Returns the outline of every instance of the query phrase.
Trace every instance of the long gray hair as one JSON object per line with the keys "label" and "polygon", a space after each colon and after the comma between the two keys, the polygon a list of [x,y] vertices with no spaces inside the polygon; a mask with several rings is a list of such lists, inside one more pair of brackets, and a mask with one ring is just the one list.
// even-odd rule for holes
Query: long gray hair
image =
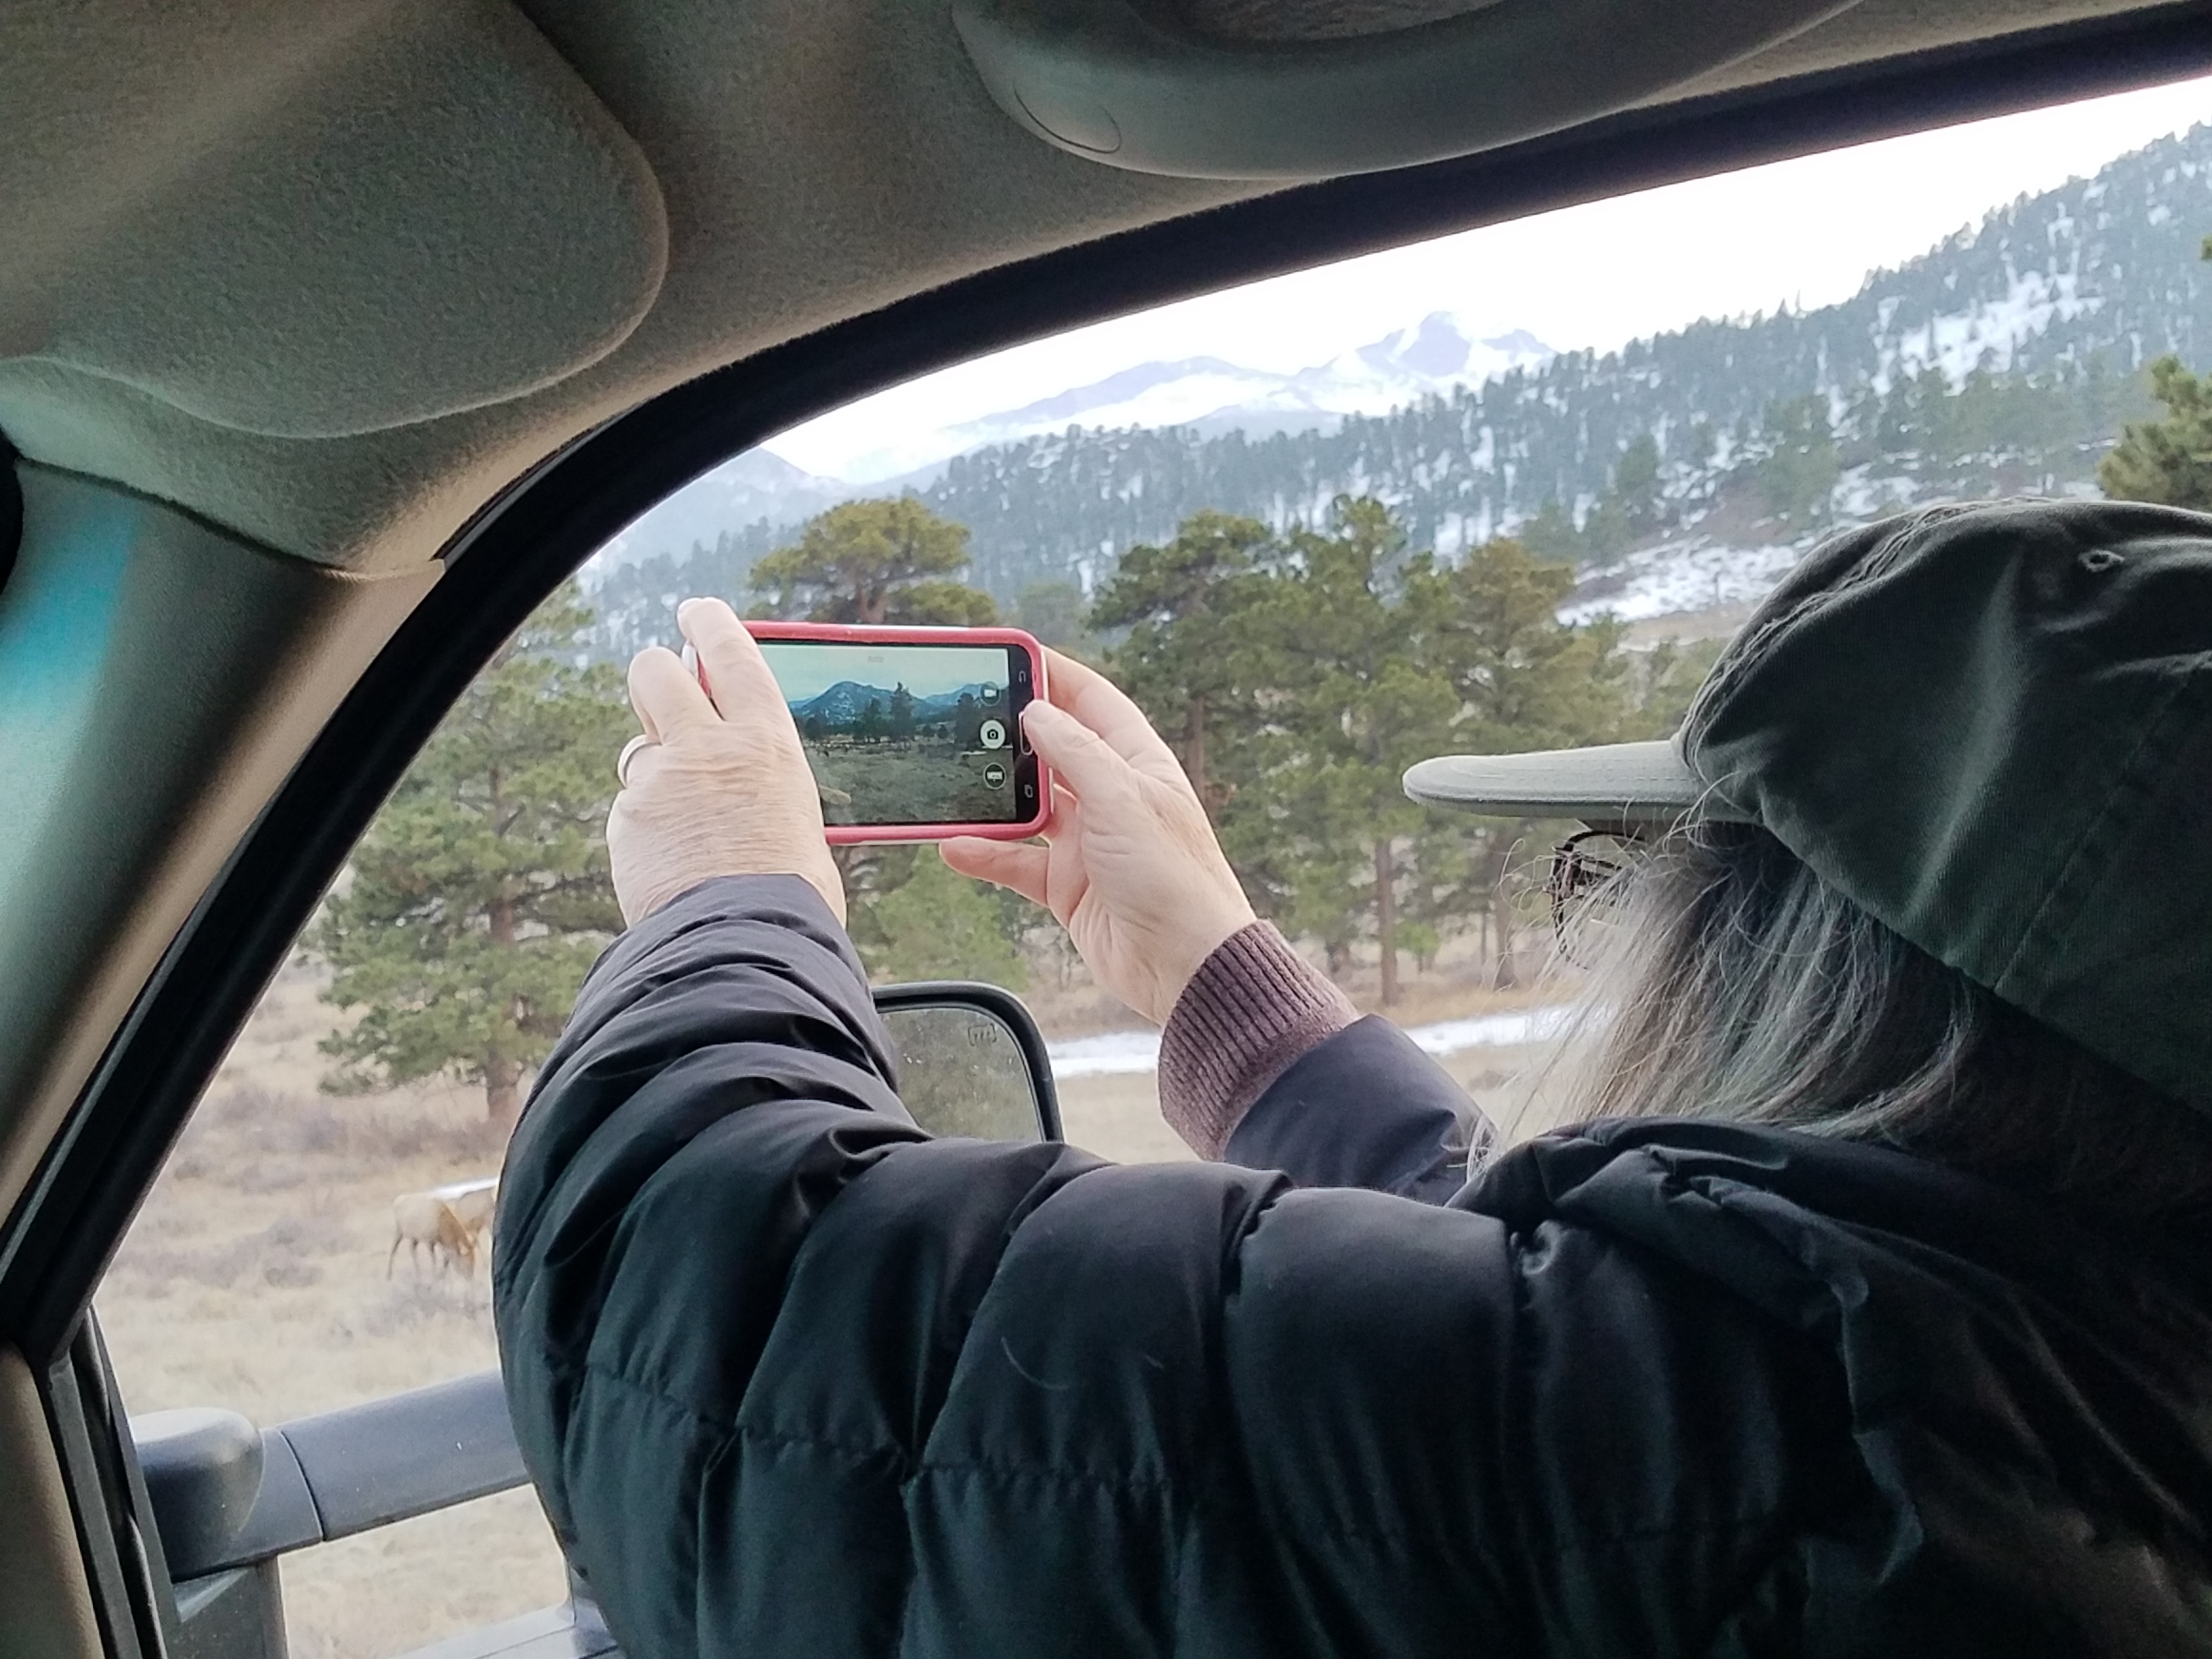
{"label": "long gray hair", "polygon": [[1727,1119],[1877,1142],[2105,1212],[2143,1218],[2212,1205],[2212,1121],[2033,1019],[1907,942],[1822,880],[1765,830],[1739,825],[1691,824],[1663,835],[1563,920],[1569,945],[1591,947],[1590,974],[1545,1088],[1577,1118],[1664,1115]]}

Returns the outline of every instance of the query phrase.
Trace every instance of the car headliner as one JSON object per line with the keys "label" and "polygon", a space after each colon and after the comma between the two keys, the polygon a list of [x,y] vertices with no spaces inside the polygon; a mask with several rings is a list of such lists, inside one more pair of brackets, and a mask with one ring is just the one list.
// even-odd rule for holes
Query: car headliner
{"label": "car headliner", "polygon": [[[1146,176],[1079,160],[1025,134],[994,104],[963,53],[945,0],[830,5],[797,0],[272,0],[258,6],[191,0],[172,6],[18,4],[0,26],[0,181],[9,255],[0,274],[0,430],[27,459],[125,484],[274,550],[362,571],[426,562],[494,494],[580,432],[702,373],[973,272],[1283,186]],[[2085,0],[1867,0],[1825,24],[1669,94],[1684,98],[2063,21],[2152,9]]]}

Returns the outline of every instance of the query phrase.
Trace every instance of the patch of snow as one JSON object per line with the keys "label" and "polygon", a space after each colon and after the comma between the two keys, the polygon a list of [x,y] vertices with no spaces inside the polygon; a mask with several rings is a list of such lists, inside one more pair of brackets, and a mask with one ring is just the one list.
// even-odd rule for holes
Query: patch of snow
{"label": "patch of snow", "polygon": [[[1545,1040],[1559,1031],[1568,1012],[1563,1004],[1410,1027],[1406,1034],[1427,1054],[1442,1056],[1475,1048],[1516,1046]],[[1160,1034],[1149,1030],[1130,1030],[1048,1043],[1048,1052],[1055,1079],[1149,1073],[1157,1071]]]}
{"label": "patch of snow", "polygon": [[1582,585],[1601,590],[1562,605],[1558,613],[1563,623],[1583,623],[1608,614],[1625,623],[1753,602],[1764,598],[1802,555],[1804,545],[1770,544],[1748,547],[1723,546],[1701,538],[1687,543],[1674,542],[1631,554],[1619,563],[1591,574]]}
{"label": "patch of snow", "polygon": [[1410,1028],[1407,1033],[1425,1053],[1441,1056],[1475,1048],[1515,1046],[1548,1040],[1563,1030],[1570,1010],[1566,1005],[1551,1005],[1527,1010],[1480,1016]]}
{"label": "patch of snow", "polygon": [[1146,1073],[1157,1070],[1160,1038],[1157,1030],[1110,1032],[1097,1036],[1048,1043],[1048,1054],[1055,1079]]}

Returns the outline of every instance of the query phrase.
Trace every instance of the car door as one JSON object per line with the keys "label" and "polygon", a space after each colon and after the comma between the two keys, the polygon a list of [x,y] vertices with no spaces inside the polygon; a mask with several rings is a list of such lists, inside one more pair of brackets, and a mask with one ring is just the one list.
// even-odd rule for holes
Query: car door
{"label": "car door", "polygon": [[[0,1467],[16,1500],[0,1523],[0,1603],[30,1652],[115,1655],[282,1653],[277,1559],[507,1495],[520,1532],[530,1511],[495,1377],[483,1368],[261,1417],[181,1400],[133,1432],[127,1366],[115,1364],[92,1309],[105,1273],[133,1271],[125,1237],[165,1163],[216,1150],[183,1139],[197,1103],[210,1131],[265,1121],[210,1085],[359,837],[447,711],[558,582],[637,514],[698,472],[800,419],[883,385],[1019,337],[1324,257],[1909,125],[2182,71],[2203,57],[2198,32],[2132,24],[2093,69],[2075,36],[2012,43],[2001,52],[1913,59],[1873,80],[1808,79],[1759,100],[1737,94],[1462,161],[1301,190],[993,268],[877,309],[659,394],[488,493],[431,564],[369,577],[312,565],[110,481],[9,453],[0,539],[14,554],[0,597],[0,751],[9,758],[8,840],[1,846],[0,1085],[10,1110],[0,1261]],[[443,1651],[593,1654],[611,1643],[554,1554],[539,1554],[532,1595],[546,1605],[453,1637]],[[291,1231],[267,1219],[236,1271],[283,1295],[316,1264],[312,1194]],[[392,1194],[454,1192],[466,1178]],[[477,1542],[463,1517],[449,1547]],[[320,1133],[301,1112],[284,1132]]]}

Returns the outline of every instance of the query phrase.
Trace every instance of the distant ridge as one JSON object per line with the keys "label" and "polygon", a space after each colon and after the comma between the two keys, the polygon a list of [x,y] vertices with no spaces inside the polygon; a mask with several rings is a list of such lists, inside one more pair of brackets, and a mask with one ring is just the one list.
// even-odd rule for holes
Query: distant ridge
{"label": "distant ridge", "polygon": [[[830,727],[848,726],[859,719],[870,701],[877,702],[888,716],[894,690],[842,680],[812,697],[788,703],[794,720],[801,722],[817,714]],[[915,698],[913,716],[919,724],[943,720],[954,712],[963,695],[980,698],[981,685],[979,682],[927,697]]]}

